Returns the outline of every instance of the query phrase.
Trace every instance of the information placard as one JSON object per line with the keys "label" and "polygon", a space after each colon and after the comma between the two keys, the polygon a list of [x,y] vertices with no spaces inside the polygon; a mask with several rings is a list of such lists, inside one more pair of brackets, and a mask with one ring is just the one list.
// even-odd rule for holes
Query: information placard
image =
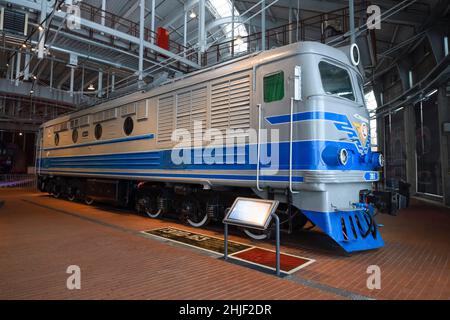
{"label": "information placard", "polygon": [[229,212],[226,215],[223,221],[224,223],[234,225],[264,230],[268,227],[271,220],[272,213],[274,213],[278,206],[279,202],[275,200],[270,200],[238,197],[235,201]]}

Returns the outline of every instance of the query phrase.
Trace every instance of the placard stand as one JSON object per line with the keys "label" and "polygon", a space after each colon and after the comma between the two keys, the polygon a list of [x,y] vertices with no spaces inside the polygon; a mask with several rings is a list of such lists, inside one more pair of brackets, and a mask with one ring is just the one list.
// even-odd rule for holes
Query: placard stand
{"label": "placard stand", "polygon": [[[279,218],[275,213],[271,213],[271,217],[275,219],[276,229],[276,275],[280,277],[280,223]],[[228,223],[225,219],[224,222],[224,259],[228,261]],[[252,226],[247,226],[247,228],[254,229],[258,229],[253,227],[250,227]]]}

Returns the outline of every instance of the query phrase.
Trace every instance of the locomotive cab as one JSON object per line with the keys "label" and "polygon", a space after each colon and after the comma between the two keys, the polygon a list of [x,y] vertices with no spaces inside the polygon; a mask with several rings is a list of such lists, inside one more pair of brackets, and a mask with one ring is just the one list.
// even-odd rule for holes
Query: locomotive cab
{"label": "locomotive cab", "polygon": [[[292,203],[311,221],[318,226],[348,252],[379,248],[384,245],[374,218],[376,208],[393,214],[405,203],[395,190],[383,191],[376,187],[381,181],[384,160],[381,153],[372,151],[369,118],[363,91],[363,80],[357,68],[357,59],[345,55],[342,51],[315,43],[303,43],[299,54],[287,61],[276,62],[261,69],[261,92],[256,94],[260,99],[263,111],[270,128],[280,130],[280,135],[287,143],[286,152],[281,151],[288,159],[281,167],[289,177],[289,188],[292,195]],[[283,84],[277,82],[284,74],[288,75],[285,83],[286,91],[284,95],[279,92],[283,89]],[[266,84],[267,77],[271,77],[268,82],[272,86]],[[272,101],[280,99],[278,103]]]}

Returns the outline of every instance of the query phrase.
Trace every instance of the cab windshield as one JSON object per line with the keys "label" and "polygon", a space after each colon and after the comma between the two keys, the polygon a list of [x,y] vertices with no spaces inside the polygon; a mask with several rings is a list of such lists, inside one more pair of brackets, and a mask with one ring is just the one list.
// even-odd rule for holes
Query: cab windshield
{"label": "cab windshield", "polygon": [[323,88],[326,94],[334,95],[354,101],[356,100],[349,72],[345,69],[329,63],[322,61],[319,64],[319,69]]}

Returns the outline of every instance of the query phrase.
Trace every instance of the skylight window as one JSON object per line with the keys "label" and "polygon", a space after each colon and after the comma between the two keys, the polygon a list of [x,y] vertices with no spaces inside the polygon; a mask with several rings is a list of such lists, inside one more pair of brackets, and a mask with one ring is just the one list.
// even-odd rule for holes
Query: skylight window
{"label": "skylight window", "polygon": [[[233,14],[232,9],[232,4],[230,0],[208,0],[207,4],[211,12],[215,17],[217,19],[223,18],[232,17]],[[248,33],[243,23],[234,23],[234,35],[235,39],[239,36],[243,38],[248,36]],[[224,33],[227,38],[231,39],[233,34],[232,29],[232,23],[221,25]],[[235,44],[234,48],[234,52],[238,53],[246,51],[248,47],[247,43],[244,42],[239,44]],[[240,16],[239,12],[234,7],[234,12],[235,18]]]}

